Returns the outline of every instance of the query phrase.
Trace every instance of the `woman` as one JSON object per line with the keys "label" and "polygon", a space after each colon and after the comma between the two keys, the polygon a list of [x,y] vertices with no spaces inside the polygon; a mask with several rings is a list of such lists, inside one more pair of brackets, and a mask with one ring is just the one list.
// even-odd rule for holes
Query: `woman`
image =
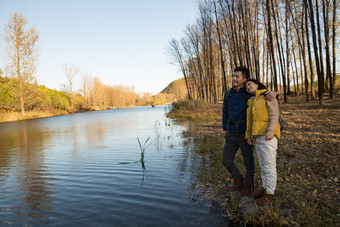
{"label": "woman", "polygon": [[276,167],[276,157],[278,141],[280,137],[280,127],[278,121],[279,116],[278,111],[278,102],[276,99],[271,102],[267,102],[264,98],[265,94],[267,91],[266,86],[254,79],[249,79],[246,83],[246,91],[254,96],[248,100],[247,117],[247,128],[245,137],[250,145],[254,145],[256,150],[261,170],[262,189],[256,192],[252,193],[252,196],[255,200],[256,204],[261,205],[265,205],[274,201],[274,195],[276,187],[277,178]]}

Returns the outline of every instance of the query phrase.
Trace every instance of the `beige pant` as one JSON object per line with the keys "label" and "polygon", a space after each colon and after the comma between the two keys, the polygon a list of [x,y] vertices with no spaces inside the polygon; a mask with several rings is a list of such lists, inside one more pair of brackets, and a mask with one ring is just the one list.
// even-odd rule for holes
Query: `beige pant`
{"label": "beige pant", "polygon": [[255,147],[259,162],[260,167],[261,169],[261,173],[262,185],[265,190],[266,188],[266,193],[270,194],[274,194],[276,187],[277,180],[276,165],[276,161],[277,147],[278,141],[276,137],[269,141],[265,141],[265,136],[256,136],[256,140],[254,145]]}

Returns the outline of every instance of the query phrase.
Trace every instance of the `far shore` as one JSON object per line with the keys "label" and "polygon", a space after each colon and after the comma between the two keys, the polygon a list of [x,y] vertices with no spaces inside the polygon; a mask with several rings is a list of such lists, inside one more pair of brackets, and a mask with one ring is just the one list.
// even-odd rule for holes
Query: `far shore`
{"label": "far shore", "polygon": [[82,113],[95,111],[99,111],[115,109],[121,109],[130,108],[141,107],[139,106],[127,106],[123,107],[117,107],[102,109],[99,108],[95,109],[82,109],[79,111],[73,112],[69,112],[65,110],[61,110],[43,111],[35,111],[37,110],[30,111],[26,111],[24,116],[21,112],[0,112],[0,123],[12,122],[31,119],[45,118],[50,117],[64,115],[79,113]]}

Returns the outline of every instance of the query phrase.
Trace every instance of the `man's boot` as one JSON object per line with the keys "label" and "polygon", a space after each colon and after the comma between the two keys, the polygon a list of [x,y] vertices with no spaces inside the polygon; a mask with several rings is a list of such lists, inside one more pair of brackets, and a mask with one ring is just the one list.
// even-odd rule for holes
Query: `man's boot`
{"label": "man's boot", "polygon": [[226,187],[227,190],[232,191],[238,191],[242,189],[243,187],[243,180],[242,178],[240,179],[235,179],[233,183],[227,186]]}
{"label": "man's boot", "polygon": [[251,193],[251,195],[255,200],[263,196],[266,190],[263,188],[261,188],[261,189],[255,192]]}
{"label": "man's boot", "polygon": [[252,185],[247,183],[244,183],[242,190],[240,192],[241,197],[247,196],[251,194],[252,190]]}
{"label": "man's boot", "polygon": [[268,194],[265,192],[263,196],[255,200],[256,204],[261,206],[265,206],[264,205],[272,203],[274,200],[274,195]]}

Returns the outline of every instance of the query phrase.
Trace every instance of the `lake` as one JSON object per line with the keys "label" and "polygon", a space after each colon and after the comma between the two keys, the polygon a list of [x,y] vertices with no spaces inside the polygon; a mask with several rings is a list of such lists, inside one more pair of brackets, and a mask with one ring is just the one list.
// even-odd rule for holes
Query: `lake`
{"label": "lake", "polygon": [[[120,109],[75,114],[5,123],[0,123],[0,226],[221,226],[226,225],[227,221],[220,207],[215,207],[210,201],[199,198],[195,175],[201,166],[201,159],[196,154],[192,146],[181,134],[185,128],[166,117],[169,106],[157,106]],[[141,152],[144,151],[144,161],[141,162]]]}

